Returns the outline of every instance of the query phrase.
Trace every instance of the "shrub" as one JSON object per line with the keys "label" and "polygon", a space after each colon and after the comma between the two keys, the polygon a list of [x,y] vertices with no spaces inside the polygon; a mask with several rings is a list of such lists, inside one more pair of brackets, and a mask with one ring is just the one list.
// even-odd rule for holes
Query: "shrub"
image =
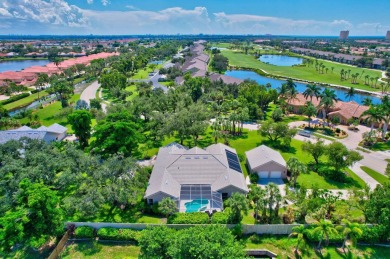
{"label": "shrub", "polygon": [[31,94],[29,93],[22,93],[22,94],[10,97],[10,98],[1,102],[2,105],[5,105],[16,101],[24,98],[29,96]]}
{"label": "shrub", "polygon": [[257,184],[257,183],[259,179],[259,177],[257,173],[252,173],[249,175],[250,181],[252,184]]}
{"label": "shrub", "polygon": [[228,213],[224,212],[217,212],[213,214],[211,219],[211,223],[214,224],[227,224],[229,216]]}
{"label": "shrub", "polygon": [[132,241],[138,243],[139,240],[141,236],[141,232],[136,230],[128,229],[120,229],[112,228],[106,227],[108,228],[102,228],[98,230],[97,236],[100,238],[98,239],[107,240],[130,241]]}
{"label": "shrub", "polygon": [[208,224],[209,222],[209,215],[203,212],[195,212],[193,213],[177,213],[170,217],[169,219],[169,223],[172,224]]}
{"label": "shrub", "polygon": [[340,128],[336,128],[335,132],[337,133],[341,133],[341,129]]}
{"label": "shrub", "polygon": [[85,226],[80,226],[82,227],[77,227],[74,232],[74,237],[77,238],[93,238],[94,236],[94,229],[93,227]]}
{"label": "shrub", "polygon": [[[309,241],[314,242],[319,242],[320,236],[314,233],[315,226],[311,226],[304,230],[304,235]],[[339,233],[335,234],[330,234],[329,237],[329,242],[333,243],[338,242],[342,242],[343,240],[343,235]],[[326,237],[324,235],[324,242]]]}
{"label": "shrub", "polygon": [[362,225],[362,228],[363,234],[360,239],[361,240],[364,242],[370,243],[387,242],[390,236],[387,231],[385,226],[381,225],[377,225],[372,227],[367,227],[369,226]]}

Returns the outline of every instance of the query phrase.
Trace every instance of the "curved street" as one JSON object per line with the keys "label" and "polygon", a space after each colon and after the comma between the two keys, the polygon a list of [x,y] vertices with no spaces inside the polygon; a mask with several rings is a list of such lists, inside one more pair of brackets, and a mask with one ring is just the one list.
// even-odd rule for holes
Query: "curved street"
{"label": "curved street", "polygon": [[[90,100],[96,98],[96,94],[99,88],[100,88],[100,83],[99,85],[98,81],[94,81],[86,88],[84,90],[81,94],[80,99],[86,101],[90,106]],[[101,102],[103,112],[104,111],[106,111],[106,107],[107,105],[103,102]]]}

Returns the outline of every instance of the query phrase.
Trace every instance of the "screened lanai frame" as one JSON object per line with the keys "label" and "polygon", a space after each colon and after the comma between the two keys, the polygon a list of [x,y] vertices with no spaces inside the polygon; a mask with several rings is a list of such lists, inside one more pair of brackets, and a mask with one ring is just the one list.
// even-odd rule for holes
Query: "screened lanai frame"
{"label": "screened lanai frame", "polygon": [[[222,197],[221,193],[216,192],[212,191],[211,186],[212,185],[190,184],[183,184],[185,185],[181,185],[180,198],[179,204],[182,204],[184,202],[190,202],[196,200],[207,200],[209,201],[207,210],[212,211],[214,210],[221,211],[223,210],[223,204]],[[184,211],[185,208],[182,208],[179,210]]]}

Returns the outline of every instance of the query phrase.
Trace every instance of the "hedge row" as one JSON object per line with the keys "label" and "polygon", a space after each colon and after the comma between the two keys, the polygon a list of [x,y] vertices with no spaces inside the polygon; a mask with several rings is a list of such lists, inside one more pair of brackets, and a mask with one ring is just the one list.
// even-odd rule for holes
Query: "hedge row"
{"label": "hedge row", "polygon": [[171,224],[208,224],[209,222],[209,215],[203,212],[195,212],[193,213],[177,213],[170,217],[168,221]]}
{"label": "hedge row", "polygon": [[217,212],[213,214],[211,221],[212,224],[227,224],[229,216],[229,214],[225,212]]}
{"label": "hedge row", "polygon": [[86,226],[80,226],[82,227],[77,227],[74,232],[74,237],[77,238],[93,238],[94,236],[94,228]]}
{"label": "hedge row", "polygon": [[122,229],[110,228],[106,227],[108,228],[100,228],[97,233],[97,236],[102,240],[111,240],[128,241],[132,241],[138,243],[138,241],[141,235],[141,231],[138,231],[130,229]]}
{"label": "hedge row", "polygon": [[9,99],[5,100],[2,101],[1,104],[4,105],[11,103],[24,98],[28,97],[31,94],[29,93],[22,93],[22,94],[10,97]]}

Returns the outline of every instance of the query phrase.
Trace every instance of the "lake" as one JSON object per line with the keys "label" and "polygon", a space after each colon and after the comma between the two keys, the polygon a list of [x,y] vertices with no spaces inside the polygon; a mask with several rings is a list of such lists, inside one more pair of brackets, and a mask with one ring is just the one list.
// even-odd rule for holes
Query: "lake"
{"label": "lake", "polygon": [[278,66],[288,66],[299,65],[303,63],[303,58],[298,57],[294,57],[283,55],[263,55],[261,56],[260,56],[259,60],[264,63],[267,63]]}
{"label": "lake", "polygon": [[47,60],[16,60],[18,61],[12,60],[14,61],[1,61],[0,64],[0,72],[9,71],[19,71],[25,68],[33,66],[43,66],[49,63],[49,61]]}
{"label": "lake", "polygon": [[[265,85],[270,82],[272,89],[278,89],[282,84],[286,82],[286,81],[278,79],[269,78],[258,74],[252,71],[240,70],[230,70],[226,71],[225,75],[245,80],[245,79],[249,79],[254,80],[261,85]],[[357,93],[350,99],[345,96],[346,92],[345,90],[337,88],[332,88],[335,92],[338,98],[342,101],[348,102],[349,101],[354,101],[359,104],[362,104],[364,99],[368,97],[372,99],[373,104],[378,104],[382,102],[379,97],[373,96],[360,93]],[[306,88],[306,84],[303,83],[295,82],[297,91],[300,93],[304,92]],[[320,87],[322,92],[325,87]]]}

